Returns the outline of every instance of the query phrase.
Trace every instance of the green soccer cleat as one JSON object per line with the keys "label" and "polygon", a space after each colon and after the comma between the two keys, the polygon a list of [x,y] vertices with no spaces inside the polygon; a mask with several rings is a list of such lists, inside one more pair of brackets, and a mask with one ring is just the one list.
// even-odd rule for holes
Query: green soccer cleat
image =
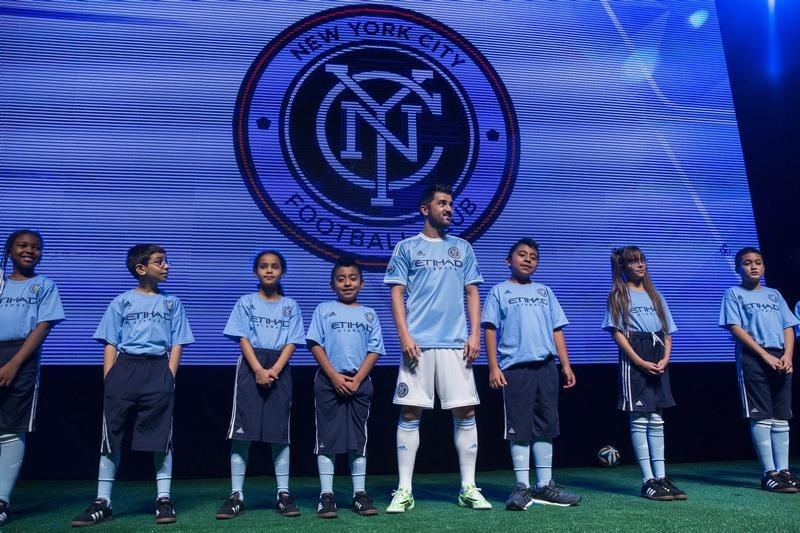
{"label": "green soccer cleat", "polygon": [[392,499],[385,513],[392,514],[402,513],[408,510],[412,510],[415,505],[414,499],[412,493],[408,490],[401,487],[392,493]]}
{"label": "green soccer cleat", "polygon": [[462,489],[459,495],[458,504],[463,507],[468,507],[477,510],[488,510],[492,509],[492,505],[485,499],[481,493],[481,490],[473,485],[468,485]]}

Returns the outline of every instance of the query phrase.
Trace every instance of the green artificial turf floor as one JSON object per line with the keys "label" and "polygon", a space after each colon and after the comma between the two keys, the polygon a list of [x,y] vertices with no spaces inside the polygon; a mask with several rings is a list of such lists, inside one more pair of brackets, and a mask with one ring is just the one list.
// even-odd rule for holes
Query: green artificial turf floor
{"label": "green artificial turf floor", "polygon": [[[476,511],[457,507],[458,475],[454,474],[417,474],[414,481],[415,510],[399,515],[383,514],[396,480],[395,476],[367,476],[367,490],[381,509],[379,516],[362,517],[350,512],[350,481],[348,476],[337,476],[334,488],[338,490],[339,518],[324,520],[315,516],[319,479],[312,477],[294,477],[291,484],[303,516],[285,519],[273,511],[274,481],[271,477],[255,476],[248,478],[245,484],[247,511],[233,520],[214,520],[215,511],[229,491],[229,480],[174,480],[172,491],[178,513],[178,523],[156,526],[153,519],[154,482],[122,481],[116,483],[114,493],[114,520],[92,526],[92,533],[128,531],[194,532],[211,531],[302,531],[308,533],[319,531],[463,531],[499,532],[530,530],[557,531],[800,531],[800,494],[773,494],[759,490],[758,468],[755,462],[725,462],[721,463],[693,463],[670,465],[670,474],[677,485],[689,494],[688,501],[654,502],[639,497],[640,478],[637,467],[557,469],[556,480],[570,491],[581,495],[583,500],[579,506],[571,508],[533,506],[523,512],[506,512],[503,504],[513,484],[513,473],[506,471],[482,472],[478,473],[478,484],[494,507],[492,511]],[[69,526],[70,519],[84,509],[95,496],[95,481],[22,481],[15,489],[12,519],[2,531],[77,531]]]}

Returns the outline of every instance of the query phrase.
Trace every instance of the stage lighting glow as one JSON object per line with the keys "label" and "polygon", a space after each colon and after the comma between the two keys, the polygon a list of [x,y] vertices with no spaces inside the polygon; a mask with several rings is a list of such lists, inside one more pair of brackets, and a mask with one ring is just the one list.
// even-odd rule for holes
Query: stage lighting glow
{"label": "stage lighting glow", "polygon": [[623,71],[627,79],[639,80],[643,80],[651,77],[657,66],[659,61],[659,54],[657,50],[650,48],[646,48],[635,52],[624,62]]}
{"label": "stage lighting glow", "polygon": [[690,24],[693,28],[698,29],[704,25],[707,21],[709,17],[709,13],[706,9],[701,9],[694,12],[690,15],[688,20]]}

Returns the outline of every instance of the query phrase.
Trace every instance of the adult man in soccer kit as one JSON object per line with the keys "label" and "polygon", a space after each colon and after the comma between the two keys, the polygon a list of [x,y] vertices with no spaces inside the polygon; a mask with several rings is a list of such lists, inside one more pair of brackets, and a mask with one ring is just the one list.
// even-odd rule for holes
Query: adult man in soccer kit
{"label": "adult man in soccer kit", "polygon": [[[461,477],[461,489],[458,500],[459,505],[476,509],[492,509],[475,484],[475,470],[478,442],[474,408],[479,402],[471,364],[478,357],[480,346],[480,301],[477,285],[483,282],[472,247],[466,240],[445,233],[452,221],[453,207],[452,191],[447,185],[435,184],[425,189],[420,199],[420,211],[424,218],[422,233],[397,243],[383,281],[391,287],[392,310],[403,355],[393,402],[402,407],[397,432],[397,448],[399,479],[398,487],[386,513],[400,513],[413,508],[412,481],[414,465],[419,443],[419,424],[422,410],[434,407],[434,390],[438,393],[442,408],[452,410],[454,425],[454,440],[459,458]],[[470,326],[468,335],[464,309],[465,297]]]}

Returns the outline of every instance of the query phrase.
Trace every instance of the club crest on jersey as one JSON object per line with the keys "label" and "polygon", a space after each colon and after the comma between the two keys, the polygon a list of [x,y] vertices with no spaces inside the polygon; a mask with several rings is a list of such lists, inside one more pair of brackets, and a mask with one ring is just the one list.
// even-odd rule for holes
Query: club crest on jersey
{"label": "club crest on jersey", "polygon": [[164,304],[167,311],[172,311],[174,308],[174,301],[169,299],[168,299],[164,301]]}
{"label": "club crest on jersey", "polygon": [[366,312],[365,315],[364,314],[366,320],[370,323],[372,323],[375,319],[375,317],[374,313],[370,312]]}
{"label": "club crest on jersey", "polygon": [[541,288],[537,289],[537,291],[541,296],[546,297],[548,294],[547,289],[543,288]]}
{"label": "club crest on jersey", "polygon": [[430,184],[443,181],[454,188],[454,201],[451,233],[472,242],[488,229],[502,210],[512,190],[519,162],[519,136],[516,115],[507,89],[486,58],[464,37],[439,21],[408,9],[385,5],[347,5],[316,13],[286,28],[271,40],[254,60],[241,85],[234,114],[234,146],[241,173],[255,203],[277,228],[305,249],[332,262],[341,255],[357,255],[365,269],[384,270],[396,243],[419,232],[419,194]]}
{"label": "club crest on jersey", "polygon": [[292,312],[292,307],[290,306],[284,306],[282,310],[282,313],[284,317],[290,317]]}
{"label": "club crest on jersey", "polygon": [[33,284],[30,288],[31,293],[35,295],[37,295],[41,290],[42,289],[42,285],[40,284]]}
{"label": "club crest on jersey", "polygon": [[770,293],[768,296],[769,299],[773,302],[777,303],[778,301],[778,297],[774,294]]}
{"label": "club crest on jersey", "polygon": [[459,259],[461,257],[461,253],[459,249],[456,247],[452,247],[448,249],[448,255],[453,258],[455,259]]}

